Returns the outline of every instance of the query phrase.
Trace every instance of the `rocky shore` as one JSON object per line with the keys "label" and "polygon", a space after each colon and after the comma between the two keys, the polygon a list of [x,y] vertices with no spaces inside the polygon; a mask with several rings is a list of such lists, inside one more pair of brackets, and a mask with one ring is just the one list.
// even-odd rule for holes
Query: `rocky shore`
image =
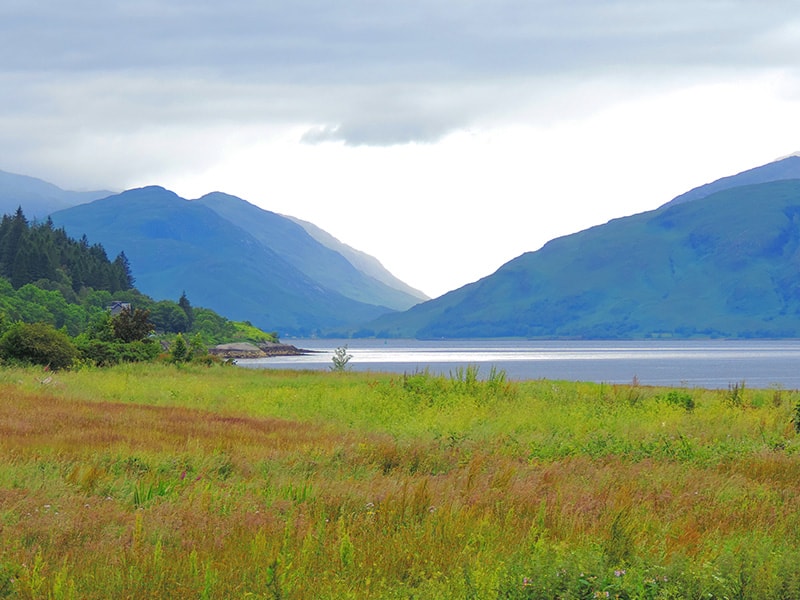
{"label": "rocky shore", "polygon": [[302,355],[311,353],[312,351],[301,349],[289,344],[265,342],[257,344],[242,342],[237,343],[220,344],[209,349],[209,353],[224,359],[264,358],[276,356],[287,356]]}

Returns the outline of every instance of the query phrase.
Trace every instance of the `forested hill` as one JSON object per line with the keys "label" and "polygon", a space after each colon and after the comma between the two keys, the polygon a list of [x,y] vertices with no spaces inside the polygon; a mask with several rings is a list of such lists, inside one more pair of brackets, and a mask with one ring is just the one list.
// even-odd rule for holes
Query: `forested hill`
{"label": "forested hill", "polygon": [[116,340],[106,331],[110,314],[109,308],[114,300],[127,305],[148,319],[155,333],[170,340],[176,333],[192,336],[198,344],[207,345],[235,341],[277,341],[276,335],[257,329],[248,323],[232,321],[207,308],[193,306],[184,293],[179,300],[156,300],[137,291],[125,254],[121,252],[113,261],[109,259],[103,246],[97,243],[90,244],[84,235],[79,241],[69,237],[63,229],[55,227],[50,219],[43,222],[29,222],[21,208],[12,215],[5,215],[0,222],[0,341],[9,329],[21,324],[37,324],[61,330],[76,339],[87,361],[105,365],[120,360],[139,360],[157,355],[161,346],[150,339],[156,347],[143,354],[115,347]]}
{"label": "forested hill", "polygon": [[113,261],[109,260],[103,247],[99,244],[90,244],[84,235],[79,241],[69,238],[63,228],[55,228],[49,218],[41,223],[29,223],[20,207],[14,215],[4,215],[0,224],[0,275],[9,281],[15,289],[30,283],[40,283],[39,287],[62,291],[66,297],[85,288],[106,290],[112,293],[131,289],[134,282],[127,259],[122,251]]}

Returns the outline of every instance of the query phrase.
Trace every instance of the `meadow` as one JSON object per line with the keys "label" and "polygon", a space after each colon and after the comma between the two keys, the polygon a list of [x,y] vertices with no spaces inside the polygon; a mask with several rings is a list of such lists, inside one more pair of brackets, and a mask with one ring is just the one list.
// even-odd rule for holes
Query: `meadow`
{"label": "meadow", "polygon": [[130,364],[53,373],[37,368],[0,369],[0,598],[84,599],[117,598],[440,598],[444,599],[627,598],[800,598],[800,442],[795,428],[800,392],[779,389],[673,389],[551,381],[508,382],[501,371],[481,380],[470,367],[443,378],[420,372],[404,374],[262,371],[220,366]]}

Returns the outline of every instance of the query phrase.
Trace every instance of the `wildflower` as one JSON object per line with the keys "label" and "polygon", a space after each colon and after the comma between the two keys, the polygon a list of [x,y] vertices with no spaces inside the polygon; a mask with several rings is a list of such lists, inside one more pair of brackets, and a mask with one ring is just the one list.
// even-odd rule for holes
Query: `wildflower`
{"label": "wildflower", "polygon": [[532,585],[532,581],[531,579],[527,577],[523,577],[522,585],[525,587]]}
{"label": "wildflower", "polygon": [[620,577],[624,575],[625,575],[626,571],[623,569],[617,569],[619,570],[615,570],[614,573],[615,577]]}

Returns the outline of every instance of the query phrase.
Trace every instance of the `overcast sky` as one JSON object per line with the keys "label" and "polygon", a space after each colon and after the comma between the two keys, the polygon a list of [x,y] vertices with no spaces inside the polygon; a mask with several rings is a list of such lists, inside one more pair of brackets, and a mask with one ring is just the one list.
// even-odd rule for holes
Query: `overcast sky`
{"label": "overcast sky", "polygon": [[281,2],[266,0],[0,0],[0,169],[41,178],[67,189],[124,189],[157,183],[191,199],[215,190],[237,195],[266,209],[307,219],[352,246],[373,255],[402,280],[434,297],[487,275],[509,260],[558,236],[657,207],[688,189],[800,151],[800,3],[795,0],[426,0],[288,0]]}

